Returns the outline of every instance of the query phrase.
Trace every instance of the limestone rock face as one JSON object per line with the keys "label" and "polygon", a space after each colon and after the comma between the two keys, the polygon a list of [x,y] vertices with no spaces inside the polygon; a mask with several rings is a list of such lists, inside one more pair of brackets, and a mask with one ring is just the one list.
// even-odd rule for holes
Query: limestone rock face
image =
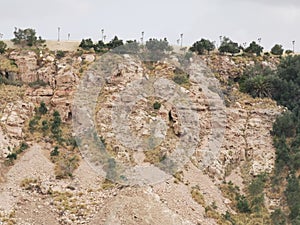
{"label": "limestone rock face", "polygon": [[[264,172],[270,173],[274,167],[275,161],[275,150],[272,143],[273,143],[272,137],[270,133],[273,124],[276,118],[283,110],[275,104],[277,103],[267,100],[243,100],[239,102],[241,108],[233,106],[227,109],[227,122],[225,139],[223,143],[220,155],[220,160],[223,165],[223,169],[227,168],[228,172],[238,167],[242,168],[242,165],[250,162],[249,174],[255,176]],[[252,106],[248,106],[250,102]]]}
{"label": "limestone rock face", "polygon": [[14,51],[10,53],[9,58],[15,61],[15,62],[19,69],[20,79],[24,82],[28,83],[37,81],[38,77],[37,73],[38,65],[37,56],[35,52],[31,51]]}
{"label": "limestone rock face", "polygon": [[23,137],[23,127],[26,121],[32,116],[34,109],[34,104],[30,102],[26,103],[20,100],[15,102],[11,102],[7,104],[2,113],[0,120],[0,124],[2,128],[0,130],[0,151],[2,155],[6,155],[9,153],[8,149],[12,150],[16,146],[19,144]]}

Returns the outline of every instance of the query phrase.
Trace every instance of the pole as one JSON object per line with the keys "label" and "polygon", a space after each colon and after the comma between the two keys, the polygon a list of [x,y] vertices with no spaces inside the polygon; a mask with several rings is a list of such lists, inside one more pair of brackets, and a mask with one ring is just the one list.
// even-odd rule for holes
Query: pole
{"label": "pole", "polygon": [[141,34],[142,34],[141,41],[142,46],[143,45],[144,39],[144,32],[143,30]]}
{"label": "pole", "polygon": [[104,42],[104,29],[101,29],[102,37],[102,42]]}
{"label": "pole", "polygon": [[261,41],[261,38],[258,38],[258,42],[260,45]]}
{"label": "pole", "polygon": [[181,42],[181,49],[183,45],[183,33],[180,34]]}
{"label": "pole", "polygon": [[293,53],[295,53],[295,47],[294,49],[295,45],[295,40],[292,41],[293,49]]}
{"label": "pole", "polygon": [[60,42],[60,27],[58,27],[58,42]]}

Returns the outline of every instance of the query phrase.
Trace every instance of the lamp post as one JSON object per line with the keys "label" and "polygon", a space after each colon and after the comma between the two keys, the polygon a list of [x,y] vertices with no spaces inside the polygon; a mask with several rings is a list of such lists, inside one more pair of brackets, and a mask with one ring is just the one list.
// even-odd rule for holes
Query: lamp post
{"label": "lamp post", "polygon": [[102,37],[102,42],[104,42],[104,29],[101,29]]}
{"label": "lamp post", "polygon": [[293,49],[293,53],[295,53],[295,40],[292,41]]}
{"label": "lamp post", "polygon": [[142,31],[141,34],[142,35],[141,38],[141,43],[143,46],[144,36],[144,31]]}
{"label": "lamp post", "polygon": [[103,37],[103,41],[104,43],[107,36],[105,34]]}
{"label": "lamp post", "polygon": [[70,39],[70,33],[68,33],[68,42]]}
{"label": "lamp post", "polygon": [[58,42],[60,42],[60,29],[62,28],[58,27]]}
{"label": "lamp post", "polygon": [[180,34],[181,44],[180,45],[182,49],[183,43],[183,33]]}
{"label": "lamp post", "polygon": [[260,45],[261,41],[261,38],[258,38],[258,42]]}

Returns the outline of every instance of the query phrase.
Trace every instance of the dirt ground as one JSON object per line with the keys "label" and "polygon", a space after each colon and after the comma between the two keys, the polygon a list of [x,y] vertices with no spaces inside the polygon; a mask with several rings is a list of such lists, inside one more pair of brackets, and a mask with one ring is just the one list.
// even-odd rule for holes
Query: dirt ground
{"label": "dirt ground", "polygon": [[[72,51],[76,51],[80,43],[80,41],[61,41],[59,42],[55,40],[47,40],[46,43],[47,47],[51,50],[55,51],[55,50]],[[8,48],[13,48],[14,46],[12,42],[8,40],[3,41],[7,44]]]}

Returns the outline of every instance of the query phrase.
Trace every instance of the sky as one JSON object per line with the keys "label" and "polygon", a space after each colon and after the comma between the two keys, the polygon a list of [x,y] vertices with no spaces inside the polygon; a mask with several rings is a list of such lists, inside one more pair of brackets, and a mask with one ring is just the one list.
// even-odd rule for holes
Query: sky
{"label": "sky", "polygon": [[39,36],[48,40],[56,40],[59,26],[61,34],[61,40],[67,40],[69,32],[71,40],[80,40],[84,38],[91,38],[96,41],[102,38],[101,30],[104,29],[104,33],[107,37],[106,40],[110,40],[115,35],[124,40],[131,39],[140,40],[142,31],[145,39],[167,37],[170,42],[175,45],[183,33],[183,45],[188,46],[202,38],[206,38],[215,41],[218,46],[220,42],[220,36],[226,36],[241,44],[256,41],[261,37],[261,44],[267,51],[275,44],[282,44],[285,49],[292,49],[292,41],[295,41],[295,50],[300,52],[300,0],[294,0],[167,0],[65,0],[0,0],[1,4],[0,25],[0,31],[3,35],[3,39],[12,39],[14,28],[34,28]]}

